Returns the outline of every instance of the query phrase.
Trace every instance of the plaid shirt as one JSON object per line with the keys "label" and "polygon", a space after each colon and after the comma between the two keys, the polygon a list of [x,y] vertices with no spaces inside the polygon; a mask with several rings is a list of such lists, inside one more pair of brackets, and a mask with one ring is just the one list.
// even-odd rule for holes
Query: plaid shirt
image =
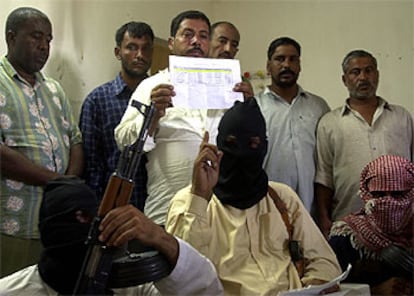
{"label": "plaid shirt", "polygon": [[[93,90],[86,98],[82,106],[80,118],[80,128],[82,132],[85,157],[85,166],[84,177],[87,183],[96,193],[100,201],[105,191],[106,186],[111,175],[115,171],[120,153],[116,144],[114,137],[114,130],[120,121],[127,106],[133,91],[131,91],[119,74],[115,79],[100,86]],[[146,189],[147,175],[145,166],[146,160],[145,155],[142,160],[134,181],[135,185],[133,193],[131,197],[131,203],[141,210],[143,210],[147,193]]]}

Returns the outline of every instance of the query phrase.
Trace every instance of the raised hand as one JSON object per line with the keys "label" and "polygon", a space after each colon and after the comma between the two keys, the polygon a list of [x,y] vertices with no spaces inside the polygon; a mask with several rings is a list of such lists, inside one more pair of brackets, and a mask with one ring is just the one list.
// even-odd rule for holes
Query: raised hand
{"label": "raised hand", "polygon": [[233,91],[238,92],[242,92],[244,97],[244,101],[245,101],[253,97],[254,95],[253,89],[252,85],[249,82],[243,81],[239,83],[238,83],[234,86]]}
{"label": "raised hand", "polygon": [[172,98],[175,94],[174,87],[168,84],[160,84],[152,89],[151,94],[151,101],[154,102],[155,107],[156,111],[154,115],[153,123],[149,130],[151,135],[158,124],[159,119],[166,114],[166,108],[172,107]]}
{"label": "raised hand", "polygon": [[208,132],[205,132],[203,140],[201,144],[199,153],[194,162],[193,175],[191,192],[194,194],[204,198],[207,200],[211,199],[213,187],[214,187],[218,180],[219,170],[219,166],[223,153],[218,150],[217,146],[208,143],[209,139],[209,135]]}

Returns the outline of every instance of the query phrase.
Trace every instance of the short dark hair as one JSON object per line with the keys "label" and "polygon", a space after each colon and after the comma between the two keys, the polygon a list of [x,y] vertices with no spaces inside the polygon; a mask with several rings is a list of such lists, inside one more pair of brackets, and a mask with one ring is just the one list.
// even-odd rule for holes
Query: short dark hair
{"label": "short dark hair", "polygon": [[267,57],[268,55],[268,60],[270,60],[276,48],[282,45],[291,45],[295,47],[297,51],[299,56],[301,56],[301,47],[299,43],[295,40],[291,38],[287,37],[281,37],[272,41],[268,48]]}
{"label": "short dark hair", "polygon": [[35,8],[31,7],[19,7],[11,12],[7,18],[5,26],[5,32],[6,36],[9,31],[18,32],[23,24],[29,19],[34,18],[40,18],[45,20],[50,23],[51,23],[49,19],[46,14]]}
{"label": "short dark hair", "polygon": [[211,25],[211,29],[209,30],[211,30],[210,34],[212,35],[215,29],[219,26],[224,24],[229,26],[231,27],[238,32],[238,30],[235,25],[227,21],[219,21]]}
{"label": "short dark hair", "polygon": [[342,67],[343,73],[346,73],[349,61],[354,58],[356,58],[367,57],[371,59],[375,66],[376,69],[377,67],[377,61],[375,57],[370,53],[364,50],[360,49],[356,50],[353,50],[347,54],[344,58],[342,62]]}
{"label": "short dark hair", "polygon": [[154,34],[152,28],[147,24],[148,23],[131,21],[121,26],[116,32],[115,38],[117,46],[121,46],[122,41],[124,37],[125,32],[128,32],[131,36],[135,38],[139,38],[145,36],[149,36],[153,42],[154,38]]}
{"label": "short dark hair", "polygon": [[210,31],[211,30],[211,26],[210,21],[207,16],[203,13],[199,11],[193,10],[189,10],[180,13],[172,20],[170,30],[170,36],[173,37],[175,36],[181,23],[186,19],[200,19],[206,22]]}

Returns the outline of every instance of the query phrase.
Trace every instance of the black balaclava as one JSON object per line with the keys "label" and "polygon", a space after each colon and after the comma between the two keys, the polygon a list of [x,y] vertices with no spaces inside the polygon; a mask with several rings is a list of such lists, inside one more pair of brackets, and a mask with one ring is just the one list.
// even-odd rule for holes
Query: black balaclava
{"label": "black balaclava", "polygon": [[40,275],[45,282],[60,294],[72,294],[87,251],[87,246],[85,243],[90,227],[91,220],[96,214],[97,206],[95,193],[80,179],[60,179],[50,182],[46,185],[39,214],[39,228],[41,240],[44,248],[38,265]]}
{"label": "black balaclava", "polygon": [[[266,194],[268,190],[268,178],[266,173],[262,167],[267,150],[267,142],[265,121],[255,99],[250,99],[245,102],[236,102],[233,107],[228,110],[221,119],[218,130],[217,143],[218,148],[225,153],[221,159],[219,177],[218,182],[213,190],[215,194],[222,203],[241,209],[246,209],[258,203]],[[257,147],[251,148],[251,137],[257,137],[261,140]]]}

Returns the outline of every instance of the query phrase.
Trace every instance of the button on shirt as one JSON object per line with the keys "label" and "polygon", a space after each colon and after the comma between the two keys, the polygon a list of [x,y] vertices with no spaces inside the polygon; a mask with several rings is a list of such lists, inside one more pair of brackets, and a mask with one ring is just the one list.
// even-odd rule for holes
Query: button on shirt
{"label": "button on shirt", "polygon": [[351,109],[348,103],[344,106],[331,111],[321,118],[317,132],[317,163],[316,182],[334,190],[332,209],[332,221],[337,220],[344,216],[360,209],[363,205],[358,195],[360,174],[366,164],[382,155],[389,154],[398,155],[413,161],[414,141],[413,132],[414,128],[412,115],[407,110],[400,106],[388,104],[385,100],[379,97],[379,103],[370,126],[357,111]]}
{"label": "button on shirt", "polygon": [[[0,122],[1,134],[0,145],[5,145],[21,153],[35,163],[57,173],[64,174],[69,164],[70,145],[81,143],[81,134],[72,112],[71,106],[58,82],[39,73],[36,73],[36,82],[33,87],[21,77],[17,73],[7,59],[3,57],[0,61]],[[2,233],[23,238],[39,238],[38,227],[38,216],[43,190],[41,186],[31,186],[18,181],[8,179],[1,177],[0,189],[1,193],[0,225]]]}
{"label": "button on shirt", "polygon": [[299,85],[298,94],[290,104],[267,87],[264,91],[256,97],[258,103],[265,118],[268,138],[268,152],[264,161],[264,167],[270,180],[285,183],[295,190],[303,202],[307,210],[310,211],[314,195],[315,158],[316,134],[316,128],[320,117],[330,110],[328,104],[320,97],[305,91]]}
{"label": "button on shirt", "polygon": [[[212,110],[190,109],[173,107],[166,109],[166,115],[160,119],[158,127],[153,137],[149,137],[146,142],[148,182],[147,188],[148,194],[144,211],[146,215],[156,223],[163,225],[170,200],[177,191],[191,183],[194,158],[197,156],[205,130],[209,132],[211,143],[215,144],[216,140],[218,124],[225,110]],[[143,122],[143,116],[130,103],[120,123],[115,130],[115,135],[119,148],[131,144],[136,140]],[[138,87],[130,99],[149,105],[151,90],[159,84],[165,83],[170,84],[170,76],[168,71],[164,70],[146,79]]]}

